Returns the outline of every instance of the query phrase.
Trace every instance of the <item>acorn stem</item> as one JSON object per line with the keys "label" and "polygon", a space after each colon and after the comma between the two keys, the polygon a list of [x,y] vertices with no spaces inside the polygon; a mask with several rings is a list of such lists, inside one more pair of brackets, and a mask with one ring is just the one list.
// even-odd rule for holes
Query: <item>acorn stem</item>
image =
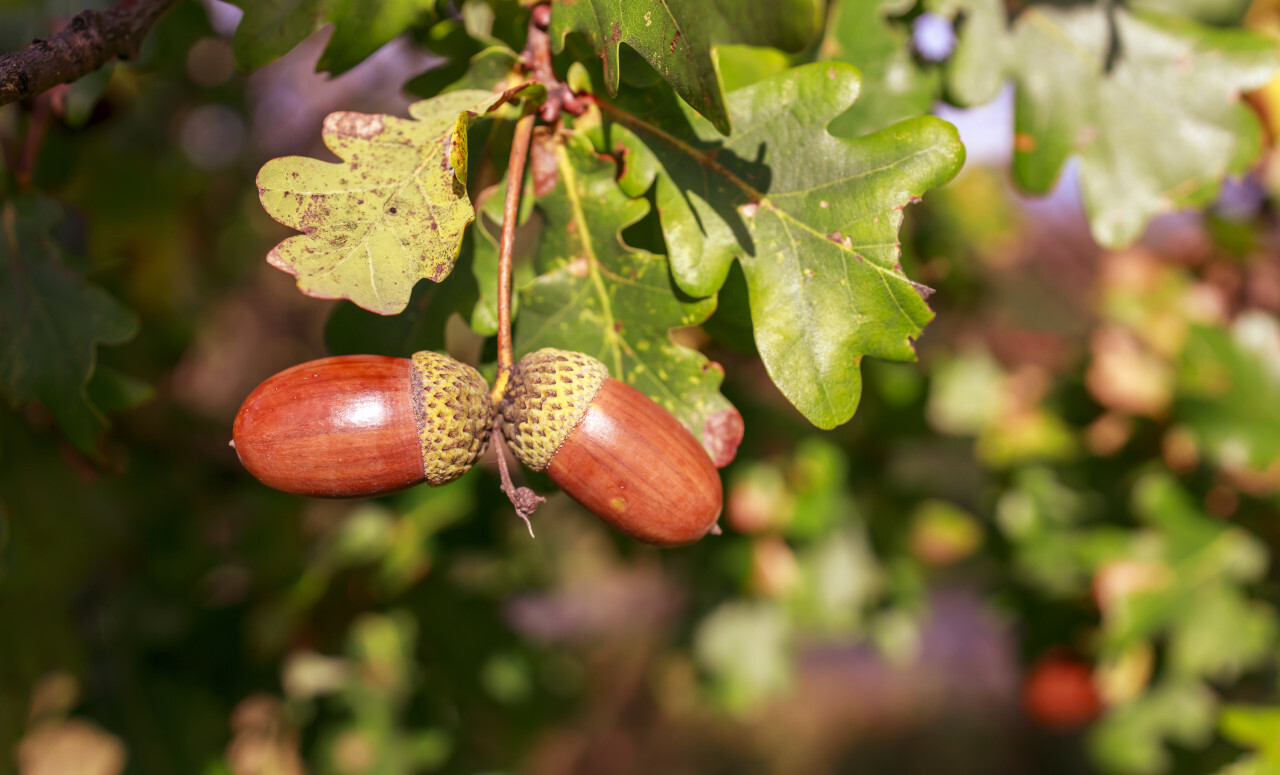
{"label": "acorn stem", "polygon": [[495,425],[493,437],[499,440],[494,445],[502,484],[501,489],[506,494],[516,511],[518,517],[524,521],[531,537],[535,537],[531,522],[529,518],[541,503],[545,502],[546,498],[527,487],[515,487],[510,476],[506,460],[506,447],[505,436],[501,433],[502,418],[499,413],[495,418]]}
{"label": "acorn stem", "polygon": [[494,401],[500,400],[506,388],[508,374],[514,362],[511,323],[512,268],[516,222],[518,217],[524,170],[530,145],[536,112],[531,105],[526,105],[525,112],[517,122],[510,152],[499,253],[497,308],[498,326],[497,336],[498,368],[491,396]]}

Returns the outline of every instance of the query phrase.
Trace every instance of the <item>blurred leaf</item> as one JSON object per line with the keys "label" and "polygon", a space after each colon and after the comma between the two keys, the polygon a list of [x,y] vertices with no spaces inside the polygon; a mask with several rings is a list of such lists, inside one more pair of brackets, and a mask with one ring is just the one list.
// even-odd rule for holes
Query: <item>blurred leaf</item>
{"label": "blurred leaf", "polygon": [[83,127],[92,116],[95,107],[101,98],[114,71],[114,63],[109,63],[101,68],[89,73],[73,82],[64,94],[64,119],[68,126],[75,128]]}
{"label": "blurred leaf", "polygon": [[1090,393],[1099,404],[1120,413],[1160,418],[1166,415],[1174,393],[1174,371],[1165,358],[1145,347],[1136,336],[1119,327],[1103,325],[1096,328],[1091,338],[1091,362],[1085,379]]}
{"label": "blurred leaf", "polygon": [[151,399],[155,393],[154,385],[123,373],[111,367],[97,364],[86,386],[86,391],[91,403],[105,414],[122,412],[135,408]]}
{"label": "blurred leaf", "polygon": [[1190,748],[1205,745],[1211,737],[1215,721],[1216,698],[1204,684],[1193,683],[1170,683],[1160,686],[1132,703],[1111,710],[1095,727],[1091,736],[1091,748],[1104,767],[1111,772],[1138,775],[1167,771],[1171,759],[1164,747],[1165,740]]}
{"label": "blurred leaf", "polygon": [[727,492],[726,514],[730,525],[736,532],[745,533],[776,532],[790,524],[794,516],[794,499],[780,466],[776,464],[759,462],[744,463],[732,467]]}
{"label": "blurred leaf", "polygon": [[984,350],[969,350],[958,353],[934,366],[926,414],[930,426],[939,433],[963,435],[977,435],[999,415],[1005,375],[998,363]]}
{"label": "blurred leaf", "polygon": [[743,712],[786,687],[791,677],[790,637],[791,625],[789,617],[774,603],[726,602],[701,620],[694,637],[694,650],[699,662],[715,679],[716,691],[721,703],[731,711]]}
{"label": "blurred leaf", "polygon": [[380,558],[391,548],[393,539],[394,513],[380,502],[372,501],[360,505],[343,519],[336,535],[324,551],[329,565],[335,569],[368,563]]}
{"label": "blurred leaf", "polygon": [[946,91],[950,101],[962,106],[973,106],[986,104],[997,97],[1006,79],[1006,69],[1015,52],[1009,32],[1004,4],[998,0],[925,0],[926,10],[957,21],[959,26],[957,43],[944,69]]}
{"label": "blurred leaf", "polygon": [[420,284],[414,288],[409,303],[400,315],[384,316],[364,310],[352,303],[344,302],[334,308],[325,326],[325,342],[333,354],[378,354],[402,357],[421,350],[445,351],[446,347],[446,325],[452,314],[468,312],[476,296],[474,285],[456,276],[454,281],[447,286]]}
{"label": "blurred leaf", "polygon": [[408,304],[413,287],[421,277],[440,282],[452,271],[464,230],[475,217],[467,192],[467,129],[476,119],[519,95],[536,99],[537,87],[500,93],[457,91],[409,107],[412,119],[344,112],[329,114],[322,130],[326,146],[345,161],[335,164],[298,156],[272,160],[262,167],[257,180],[263,207],[278,221],[304,233],[281,242],[268,254],[269,263],[298,277],[299,290],[318,298],[345,298],[377,314],[398,314]]}
{"label": "blurred leaf", "polygon": [[433,771],[443,766],[454,749],[453,737],[444,730],[430,729],[412,735],[405,742],[405,757],[409,767],[408,772]]}
{"label": "blurred leaf", "polygon": [[1280,767],[1280,708],[1271,706],[1230,705],[1222,708],[1219,722],[1220,732],[1229,740],[1261,752],[1271,768]]}
{"label": "blurred leaf", "polygon": [[723,82],[724,93],[728,93],[777,75],[795,65],[794,57],[774,48],[734,45],[723,45],[716,48],[718,66]]}
{"label": "blurred leaf", "polygon": [[913,513],[910,540],[912,551],[919,558],[932,565],[948,565],[962,560],[973,554],[981,545],[983,538],[981,526],[971,514],[951,503],[939,500],[928,500],[921,503]]}
{"label": "blurred leaf", "polygon": [[500,653],[492,655],[483,665],[480,679],[489,695],[504,705],[513,705],[521,703],[528,699],[533,690],[532,683],[531,668],[526,659],[518,653]]}
{"label": "blurred leaf", "polygon": [[317,65],[317,70],[340,74],[362,62],[378,49],[412,26],[431,24],[436,17],[437,0],[365,0],[359,3],[348,0],[228,0],[245,12],[236,29],[233,42],[237,62],[242,70],[251,71],[278,59],[321,27],[333,24],[333,32]]}
{"label": "blurred leaf", "polygon": [[869,365],[871,381],[880,397],[888,406],[900,409],[909,407],[920,399],[928,386],[928,381],[919,368],[912,364],[896,364],[880,361],[874,361]]}
{"label": "blurred leaf", "polygon": [[963,163],[963,150],[952,125],[930,117],[915,119],[859,139],[835,138],[823,126],[858,94],[858,71],[843,63],[817,63],[792,70],[729,95],[728,104],[739,125],[734,138],[722,139],[710,124],[660,90],[625,94],[616,105],[600,103],[608,123],[602,148],[621,143],[628,149],[622,186],[637,197],[657,181],[657,204],[677,283],[688,293],[704,297],[719,290],[735,257],[745,272],[757,347],[773,381],[811,422],[826,429],[848,421],[857,407],[861,389],[860,360],[865,354],[899,361],[915,359],[912,342],[932,315],[919,288],[901,272],[897,234],[905,207],[926,190],[949,180]]}
{"label": "blurred leaf", "polygon": [[849,464],[847,454],[838,446],[820,437],[807,437],[797,445],[789,471],[794,497],[793,515],[786,527],[786,533],[789,538],[804,540],[826,536],[834,526],[847,522],[857,516],[856,507],[848,493],[848,474]]}
{"label": "blurred leaf", "polygon": [[996,522],[1015,549],[1015,565],[1021,574],[1051,594],[1062,596],[1078,595],[1088,584],[1092,570],[1089,555],[1091,536],[1078,529],[1079,525],[1091,516],[1091,504],[1087,497],[1062,483],[1055,473],[1045,468],[1029,467],[1017,472],[1013,486],[1002,493],[996,505]]}
{"label": "blurred leaf", "polygon": [[[458,13],[466,31],[473,39],[488,45],[504,44],[512,50],[522,50],[526,42],[531,4],[526,0],[462,0]],[[451,5],[457,6],[457,0],[451,0]]]}
{"label": "blurred leaf", "polygon": [[1244,672],[1262,665],[1273,656],[1278,628],[1275,610],[1264,602],[1248,600],[1239,588],[1225,584],[1214,584],[1201,589],[1184,604],[1180,613],[1174,621],[1170,635],[1169,668],[1174,674],[1191,677],[1202,676],[1224,682],[1237,680]]}
{"label": "blurred leaf", "polygon": [[846,62],[857,66],[862,75],[862,90],[854,104],[829,124],[829,131],[836,136],[853,137],[881,129],[899,121],[927,114],[939,96],[941,89],[941,71],[936,68],[923,68],[913,57],[910,39],[905,25],[892,22],[888,17],[905,12],[913,3],[904,4],[901,0],[839,0],[833,6],[822,50],[823,58]]}
{"label": "blurred leaf", "polygon": [[1020,411],[1003,414],[981,433],[977,441],[976,451],[982,461],[991,467],[1002,468],[1037,461],[1068,460],[1077,453],[1077,440],[1074,431],[1060,416],[1041,407],[1034,407]]}
{"label": "blurred leaf", "polygon": [[796,623],[819,633],[834,634],[854,634],[861,631],[866,607],[884,587],[882,572],[864,534],[856,528],[846,528],[834,532],[819,543],[802,552],[799,558],[802,577],[801,586],[789,602]]}
{"label": "blurred leaf", "polygon": [[90,454],[108,423],[100,409],[90,399],[86,386],[94,372],[97,344],[119,344],[133,337],[138,323],[132,314],[99,288],[88,283],[65,264],[62,251],[48,231],[62,218],[59,207],[48,199],[24,196],[2,202],[4,235],[0,250],[4,265],[0,270],[0,387],[11,406],[40,402],[52,415],[67,438],[81,450]]}
{"label": "blurred leaf", "polygon": [[1205,24],[1217,26],[1238,26],[1243,22],[1250,5],[1250,0],[1134,0],[1132,7],[1183,16]]}
{"label": "blurred leaf", "polygon": [[347,653],[361,664],[362,691],[377,696],[390,707],[399,707],[412,692],[412,681],[417,672],[413,657],[417,634],[417,620],[405,610],[395,610],[388,614],[365,612],[354,623],[349,634]]}
{"label": "blurred leaf", "polygon": [[1183,566],[1186,583],[1199,584],[1214,576],[1241,583],[1257,581],[1266,573],[1269,555],[1266,546],[1255,536],[1238,527],[1207,516],[1199,505],[1168,474],[1154,473],[1141,478],[1134,487],[1134,508],[1141,520],[1158,528],[1165,545],[1168,559]]}
{"label": "blurred leaf", "polygon": [[1035,6],[1020,14],[1011,32],[1005,32],[1000,4],[984,0],[943,0],[934,6],[941,14],[965,14],[960,46],[948,72],[950,92],[966,105],[990,100],[1006,74],[1017,81],[1014,173],[1019,185],[1033,193],[1046,193],[1054,185],[1068,156],[1079,155],[1084,203],[1094,237],[1105,246],[1120,246],[1133,242],[1154,216],[1210,201],[1225,175],[1241,173],[1260,151],[1261,131],[1257,118],[1239,99],[1239,94],[1267,83],[1278,61],[1272,41],[1247,31],[1210,29],[1186,19],[1149,10],[1114,8],[1102,4],[1071,7]]}
{"label": "blurred leaf", "polygon": [[1192,326],[1180,360],[1176,412],[1220,464],[1229,468],[1248,466],[1263,468],[1280,458],[1280,360],[1241,346],[1241,341],[1250,337],[1242,332],[1258,323],[1274,332],[1278,325],[1272,317],[1254,313],[1237,322],[1236,335],[1217,327]]}
{"label": "blurred leaf", "polygon": [[585,35],[603,60],[606,86],[612,96],[619,92],[619,44],[625,43],[641,55],[672,87],[683,100],[708,119],[722,135],[730,134],[730,111],[726,106],[712,47],[716,44],[740,44],[796,51],[805,47],[821,30],[823,3],[818,0],[777,0],[768,3],[734,0],[710,4],[692,0],[670,0],[661,4],[623,3],[612,0],[579,0],[575,2],[555,2],[552,6],[551,35],[556,52],[564,49],[564,36],[571,31]]}
{"label": "blurred leaf", "polygon": [[433,566],[436,554],[434,536],[443,530],[472,513],[476,506],[476,489],[480,480],[474,474],[444,487],[417,487],[395,496],[392,501],[401,514],[394,527],[393,539],[388,552],[381,559],[378,575],[381,588],[387,595],[394,595],[416,584]]}
{"label": "blurred leaf", "polygon": [[349,671],[344,662],[340,671],[351,679],[332,696],[349,710],[349,718],[328,732],[328,760],[320,771],[337,775],[353,772],[366,772],[384,775],[407,775],[438,769],[452,752],[453,738],[442,730],[407,728],[400,717],[417,686],[420,672],[415,659],[418,620],[407,611],[399,609],[386,613],[365,613],[356,619],[349,633],[347,653],[357,664]]}
{"label": "blurred leaf", "polygon": [[1253,536],[1206,516],[1168,474],[1150,474],[1136,483],[1134,498],[1138,518],[1151,527],[1137,534],[1125,559],[1113,558],[1119,564],[1102,567],[1094,587],[1104,614],[1100,646],[1113,656],[1163,636],[1169,639],[1167,672],[1179,680],[1211,679],[1229,681],[1272,658],[1279,629],[1273,608],[1248,600],[1238,585],[1259,579],[1266,570],[1267,549]]}
{"label": "blurred leaf", "polygon": [[521,56],[505,46],[494,46],[480,50],[469,56],[434,67],[411,80],[404,86],[407,91],[421,97],[432,97],[444,93],[463,90],[501,90],[518,85],[523,74],[519,67],[521,63]]}
{"label": "blurred leaf", "polygon": [[120,775],[124,770],[128,759],[126,747],[122,740],[90,722],[74,718],[39,724],[33,724],[14,752],[13,758],[17,761],[23,775],[49,773],[78,772],[87,775]]}
{"label": "blurred leaf", "polygon": [[690,300],[673,287],[666,257],[626,246],[619,237],[622,229],[644,217],[649,204],[641,199],[628,199],[614,179],[615,167],[611,160],[599,158],[582,135],[570,135],[556,150],[558,176],[555,189],[537,201],[545,220],[536,258],[537,279],[521,288],[521,312],[516,333],[516,357],[546,346],[587,353],[605,363],[612,377],[643,391],[679,419],[700,440],[707,422],[720,412],[734,410],[718,390],[724,372],[698,352],[673,343],[668,333],[672,327],[696,325],[706,319],[714,308],[714,299]]}
{"label": "blurred leaf", "polygon": [[1280,775],[1280,763],[1273,762],[1256,756],[1246,756],[1234,763],[1225,767],[1217,772],[1216,775]]}
{"label": "blurred leaf", "polygon": [[281,682],[287,696],[292,699],[300,699],[304,700],[335,693],[348,687],[354,679],[353,665],[346,659],[325,656],[311,651],[298,651],[289,655],[282,668]]}

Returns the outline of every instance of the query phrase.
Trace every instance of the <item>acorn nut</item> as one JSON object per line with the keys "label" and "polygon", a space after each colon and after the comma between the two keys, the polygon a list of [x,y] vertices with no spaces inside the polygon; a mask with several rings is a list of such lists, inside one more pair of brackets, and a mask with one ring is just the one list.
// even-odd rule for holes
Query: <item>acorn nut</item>
{"label": "acorn nut", "polygon": [[268,378],[246,398],[235,419],[232,442],[244,467],[267,486],[295,494],[324,497],[368,497],[392,492],[424,482],[437,486],[457,479],[477,461],[488,443],[492,422],[492,408],[485,379],[473,368],[436,352],[416,352],[411,359],[370,355],[335,356],[300,364]]}
{"label": "acorn nut", "polygon": [[697,541],[713,528],[721,512],[722,492],[719,473],[698,440],[673,416],[641,392],[609,376],[604,363],[582,353],[546,348],[526,355],[511,369],[510,382],[499,407],[504,423],[503,433],[515,457],[531,469],[545,471],[560,488],[597,516],[632,538],[662,546],[677,546]]}

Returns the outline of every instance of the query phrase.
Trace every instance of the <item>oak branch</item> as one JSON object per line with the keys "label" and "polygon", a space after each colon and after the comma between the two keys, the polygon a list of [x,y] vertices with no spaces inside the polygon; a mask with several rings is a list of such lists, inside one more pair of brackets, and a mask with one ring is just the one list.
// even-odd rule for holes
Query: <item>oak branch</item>
{"label": "oak branch", "polygon": [[118,58],[127,59],[135,57],[144,38],[155,22],[180,0],[123,0],[104,11],[85,10],[79,13],[60,31],[47,38],[36,38],[26,48],[0,56],[0,106],[39,94],[60,84],[73,81]]}

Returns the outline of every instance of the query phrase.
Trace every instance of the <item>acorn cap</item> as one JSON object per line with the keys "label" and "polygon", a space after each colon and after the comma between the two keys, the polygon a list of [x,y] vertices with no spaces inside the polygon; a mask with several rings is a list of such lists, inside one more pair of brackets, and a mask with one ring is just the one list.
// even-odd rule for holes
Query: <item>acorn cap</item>
{"label": "acorn cap", "polygon": [[581,353],[550,348],[545,348],[526,355],[512,367],[509,384],[500,406],[504,424],[504,435],[512,452],[521,463],[536,471],[544,470],[564,442],[581,421],[609,375],[607,367],[596,359]]}
{"label": "acorn cap", "polygon": [[462,475],[477,461],[487,445],[492,425],[492,410],[487,383],[474,368],[439,353],[424,351],[412,355],[414,410],[418,426],[426,481],[435,486],[450,482]]}

